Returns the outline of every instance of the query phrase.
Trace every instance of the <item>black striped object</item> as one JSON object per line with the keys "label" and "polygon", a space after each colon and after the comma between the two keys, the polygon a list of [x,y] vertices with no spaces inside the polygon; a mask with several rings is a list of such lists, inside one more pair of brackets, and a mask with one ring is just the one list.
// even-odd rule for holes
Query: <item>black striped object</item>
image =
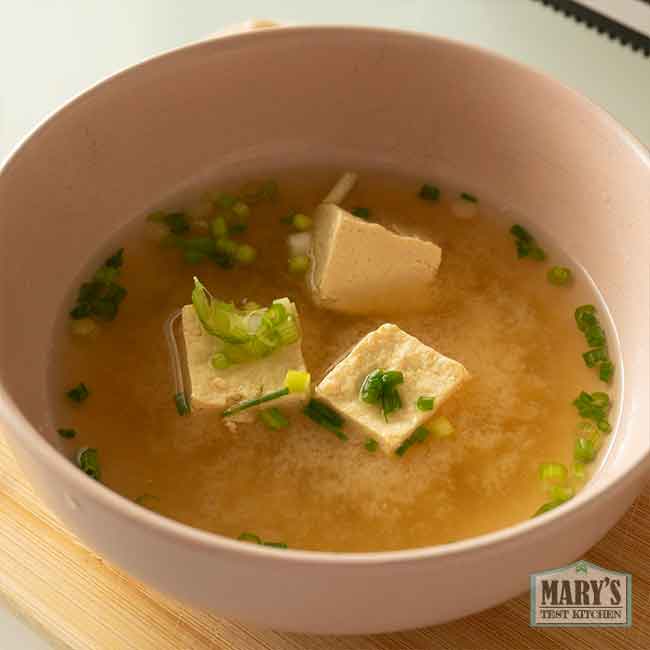
{"label": "black striped object", "polygon": [[[636,51],[640,51],[646,56],[650,56],[650,37],[642,33],[622,24],[611,18],[572,0],[535,0],[573,18],[578,22],[583,23],[588,27],[619,41]],[[636,0],[648,4],[650,9],[650,0]]]}

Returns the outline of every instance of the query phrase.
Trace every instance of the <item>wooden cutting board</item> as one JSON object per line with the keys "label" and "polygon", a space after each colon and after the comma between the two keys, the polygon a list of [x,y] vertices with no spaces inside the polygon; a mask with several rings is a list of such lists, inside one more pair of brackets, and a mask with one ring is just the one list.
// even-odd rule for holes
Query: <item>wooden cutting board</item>
{"label": "wooden cutting board", "polygon": [[608,650],[650,649],[650,484],[622,520],[587,556],[589,560],[610,569],[632,572],[633,576],[633,627],[629,629],[535,629],[529,627],[528,594],[495,608],[450,624],[394,634],[359,637],[332,637],[289,634],[257,629],[190,609],[156,593],[132,579],[87,549],[46,510],[28,485],[5,442],[0,435],[0,599],[52,643],[54,647],[79,649],[196,650],[219,648],[242,650],[296,649],[313,650],[420,650],[438,648],[448,650],[535,649]]}

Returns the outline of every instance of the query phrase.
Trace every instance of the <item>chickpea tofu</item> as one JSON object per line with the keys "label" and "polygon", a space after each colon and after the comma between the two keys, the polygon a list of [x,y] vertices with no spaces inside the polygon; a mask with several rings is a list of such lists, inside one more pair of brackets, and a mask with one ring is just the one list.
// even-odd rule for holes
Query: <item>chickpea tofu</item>
{"label": "chickpea tofu", "polygon": [[[362,430],[364,434],[375,438],[384,452],[392,453],[411,435],[416,428],[431,418],[435,411],[471,376],[462,364],[441,354],[393,324],[384,324],[361,339],[345,358],[328,373],[316,388],[316,395]],[[378,369],[402,372],[404,382],[396,386],[402,405],[385,417],[380,404],[365,403],[359,395],[366,376]],[[416,406],[420,397],[433,398],[433,407],[429,410],[421,410]]]}
{"label": "chickpea tofu", "polygon": [[358,314],[368,314],[425,311],[432,307],[432,288],[441,260],[442,251],[435,243],[414,237],[399,235],[378,224],[368,222],[356,217],[334,204],[322,203],[315,212],[312,251],[312,271],[310,282],[314,298],[319,305],[332,310]]}
{"label": "chickpea tofu", "polygon": [[[200,321],[193,305],[185,305],[182,310],[182,327],[188,374],[191,386],[191,404],[193,409],[217,409],[222,410],[234,404],[283,388],[286,374],[289,370],[306,371],[301,348],[301,337],[295,342],[280,348],[269,355],[246,363],[235,364],[223,369],[216,369],[211,362],[213,355],[221,350],[222,342],[218,338],[207,333]],[[273,406],[282,406],[306,400],[306,395],[302,393],[291,393],[273,401]],[[296,306],[286,298],[280,301],[297,318]]]}

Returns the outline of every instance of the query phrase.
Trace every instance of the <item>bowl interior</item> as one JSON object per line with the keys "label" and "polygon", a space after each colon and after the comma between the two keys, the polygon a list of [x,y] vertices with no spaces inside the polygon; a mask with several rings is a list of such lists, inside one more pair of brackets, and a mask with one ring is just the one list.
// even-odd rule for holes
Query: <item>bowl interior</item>
{"label": "bowl interior", "polygon": [[474,49],[425,37],[376,30],[329,28],[292,28],[235,36],[187,48],[127,70],[81,96],[45,124],[19,149],[0,174],[0,378],[7,394],[40,435],[54,442],[46,389],[47,369],[55,318],[90,257],[122,226],[171,194],[250,165],[280,164],[312,159],[346,167],[370,162],[455,184],[465,183],[492,203],[525,217],[554,239],[592,274],[609,307],[620,337],[622,403],[617,434],[603,468],[585,490],[596,490],[648,457],[648,216],[650,209],[648,154],[603,112],[555,82],[522,67]]}

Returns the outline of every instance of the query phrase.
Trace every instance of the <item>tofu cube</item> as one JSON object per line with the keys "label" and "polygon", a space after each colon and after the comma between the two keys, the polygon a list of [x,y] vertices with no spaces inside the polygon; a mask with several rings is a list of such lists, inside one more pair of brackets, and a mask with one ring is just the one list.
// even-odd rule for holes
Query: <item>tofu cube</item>
{"label": "tofu cube", "polygon": [[[385,453],[392,453],[406,440],[417,427],[430,419],[438,408],[469,378],[469,374],[462,364],[444,356],[393,324],[384,324],[361,339],[345,358],[328,373],[316,388],[316,396],[328,404],[357,426],[363,434],[375,438]],[[380,405],[364,403],[359,396],[361,386],[367,374],[379,368],[386,370],[394,370],[403,372],[404,382],[397,387],[403,407],[384,418]],[[415,407],[419,396],[435,397],[434,410],[420,411]]]}
{"label": "tofu cube", "polygon": [[[248,363],[235,364],[225,369],[216,370],[211,363],[211,356],[222,348],[222,343],[220,339],[207,333],[200,322],[193,305],[185,305],[182,310],[182,327],[187,365],[187,372],[190,382],[191,405],[193,409],[217,409],[222,410],[236,403],[282,388],[288,370],[306,371],[301,348],[301,339],[292,344],[279,348],[268,356]],[[265,406],[281,406],[306,400],[307,396],[299,393],[293,393],[277,399]],[[295,304],[286,299],[282,299],[282,303],[298,318]]]}
{"label": "tofu cube", "polygon": [[441,249],[433,243],[416,237],[399,235],[376,223],[370,223],[354,216],[336,205],[323,203],[315,210],[312,250],[311,288],[315,299],[321,306],[338,311],[361,314],[421,311],[431,308],[432,300],[431,288],[441,261]]}

